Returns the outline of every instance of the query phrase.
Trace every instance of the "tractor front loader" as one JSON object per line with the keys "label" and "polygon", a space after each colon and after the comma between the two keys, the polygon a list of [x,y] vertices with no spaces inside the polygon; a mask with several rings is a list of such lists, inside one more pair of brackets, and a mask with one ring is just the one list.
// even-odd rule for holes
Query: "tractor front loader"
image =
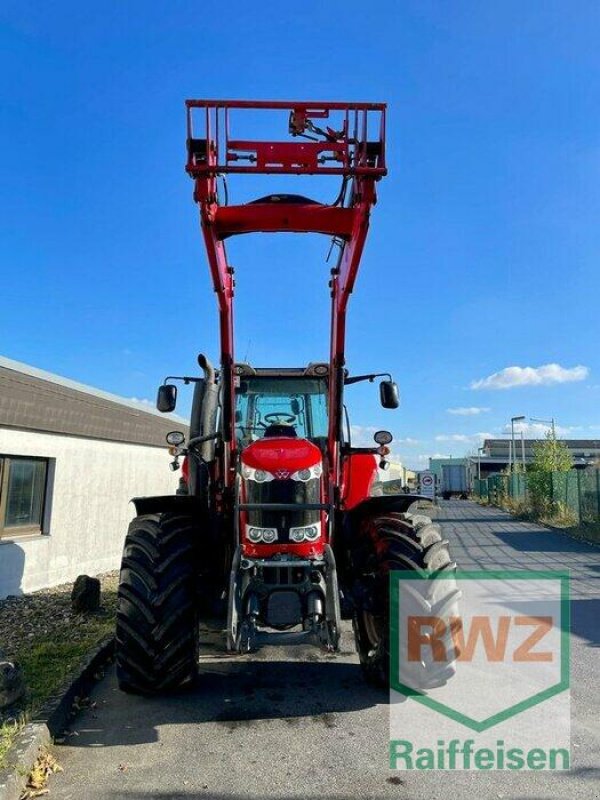
{"label": "tractor front loader", "polygon": [[[176,430],[167,436],[176,469],[183,457],[181,488],[177,495],[134,499],[137,514],[127,533],[121,571],[117,628],[117,676],[123,690],[150,693],[174,688],[194,680],[197,671],[200,617],[221,612],[226,619],[227,647],[236,654],[253,650],[263,643],[309,643],[333,651],[338,650],[342,617],[352,617],[356,646],[366,680],[383,686],[389,683],[388,573],[407,569],[425,579],[418,612],[431,614],[456,602],[451,579],[454,568],[446,543],[428,517],[408,512],[417,495],[374,496],[378,466],[385,467],[391,433],[378,431],[373,447],[352,447],[344,390],[353,383],[381,378],[380,397],[383,408],[398,408],[398,389],[389,374],[350,375],[345,362],[346,315],[367,234],[371,209],[376,201],[376,184],[385,174],[385,105],[370,103],[255,102],[189,100],[187,104],[187,172],[193,180],[209,267],[218,302],[221,353],[216,369],[203,354],[198,357],[201,374],[178,378],[194,386],[189,438]],[[331,325],[329,360],[300,367],[263,368],[235,361],[233,323],[234,271],[228,262],[224,245],[227,238],[253,232],[317,232],[330,237],[339,254],[330,275]],[[237,206],[230,203],[226,180],[232,176],[334,176],[341,184],[335,203],[322,203],[297,194],[271,194]],[[266,127],[261,118],[286,117],[289,137],[286,141],[250,139],[232,131],[248,115]],[[413,667],[423,689],[443,684],[453,672],[452,665],[420,662]],[[157,406],[162,413],[175,410],[178,379],[169,377],[159,388]]]}

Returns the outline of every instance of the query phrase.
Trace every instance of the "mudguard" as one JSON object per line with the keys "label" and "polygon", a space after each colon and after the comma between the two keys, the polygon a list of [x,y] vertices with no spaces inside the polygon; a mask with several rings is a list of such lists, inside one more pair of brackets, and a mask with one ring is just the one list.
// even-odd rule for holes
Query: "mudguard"
{"label": "mudguard", "polygon": [[145,497],[137,497],[132,499],[137,515],[168,513],[179,513],[193,515],[198,517],[205,512],[200,497],[188,495],[166,495],[168,496]]}
{"label": "mudguard", "polygon": [[348,513],[351,518],[356,519],[365,516],[375,516],[391,512],[404,513],[415,503],[419,501],[424,501],[431,502],[431,498],[416,494],[398,494],[396,495],[385,495],[367,498],[358,504]]}
{"label": "mudguard", "polygon": [[351,596],[351,585],[352,575],[350,567],[349,556],[356,543],[356,538],[365,520],[390,513],[406,513],[413,504],[419,501],[425,501],[432,502],[430,498],[416,494],[398,494],[370,497],[365,499],[350,510],[343,512],[339,534],[334,543],[334,547],[345,604],[343,615],[345,619],[351,618],[352,601]]}

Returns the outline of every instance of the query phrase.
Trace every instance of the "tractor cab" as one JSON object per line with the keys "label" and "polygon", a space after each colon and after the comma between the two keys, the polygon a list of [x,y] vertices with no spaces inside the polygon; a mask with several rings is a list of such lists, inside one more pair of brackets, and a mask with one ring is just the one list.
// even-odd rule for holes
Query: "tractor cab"
{"label": "tractor cab", "polygon": [[236,365],[234,381],[235,405],[234,430],[237,448],[241,451],[250,444],[264,438],[304,438],[322,447],[326,441],[328,428],[327,400],[328,388],[327,378],[328,364],[310,365],[305,369],[256,369],[245,364]]}
{"label": "tractor cab", "polygon": [[326,365],[318,365],[321,374],[311,365],[305,369],[279,371],[266,369],[256,370],[246,365],[236,367],[235,392],[235,427],[238,452],[238,482],[236,490],[240,512],[239,528],[241,548],[246,556],[264,557],[285,553],[297,557],[322,556],[328,537],[326,444],[328,423]]}

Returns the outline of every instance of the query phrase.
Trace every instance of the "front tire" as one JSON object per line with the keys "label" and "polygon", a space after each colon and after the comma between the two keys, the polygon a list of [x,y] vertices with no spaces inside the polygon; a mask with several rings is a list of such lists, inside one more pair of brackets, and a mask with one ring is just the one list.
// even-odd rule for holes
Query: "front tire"
{"label": "front tire", "polygon": [[[424,581],[417,601],[419,614],[457,617],[459,592],[454,579],[455,566],[451,560],[447,541],[443,540],[438,527],[425,515],[391,513],[363,521],[352,556],[355,578],[353,588],[355,610],[353,620],[356,647],[365,679],[373,685],[387,688],[390,684],[390,671],[389,572],[410,570]],[[445,684],[455,671],[453,663],[423,660],[411,666],[410,685],[424,690]]]}
{"label": "front tire", "polygon": [[198,581],[198,538],[190,516],[176,513],[138,515],[130,524],[125,543],[119,584],[116,636],[117,675],[120,688],[125,691],[148,694],[175,689],[195,680],[198,660],[199,631],[197,585]]}

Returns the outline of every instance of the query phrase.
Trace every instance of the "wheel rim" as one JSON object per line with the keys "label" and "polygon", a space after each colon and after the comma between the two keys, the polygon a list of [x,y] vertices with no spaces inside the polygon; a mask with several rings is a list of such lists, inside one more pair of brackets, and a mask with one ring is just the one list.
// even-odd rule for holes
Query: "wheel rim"
{"label": "wheel rim", "polygon": [[381,637],[380,626],[378,623],[378,618],[366,610],[362,612],[363,625],[368,642],[370,650],[375,650],[381,642]]}

